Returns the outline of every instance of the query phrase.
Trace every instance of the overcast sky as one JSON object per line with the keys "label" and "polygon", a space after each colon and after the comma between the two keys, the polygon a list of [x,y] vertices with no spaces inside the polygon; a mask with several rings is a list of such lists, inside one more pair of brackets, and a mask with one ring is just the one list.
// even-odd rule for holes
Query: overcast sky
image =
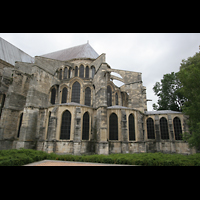
{"label": "overcast sky", "polygon": [[98,54],[106,53],[106,61],[112,68],[140,72],[142,73],[143,85],[147,87],[147,99],[152,99],[152,101],[147,104],[147,108],[149,111],[153,110],[152,104],[157,102],[157,98],[152,89],[155,83],[161,80],[164,74],[179,71],[180,64],[182,60],[194,55],[197,52],[199,52],[200,38],[200,33],[123,33],[0,33],[0,37],[1,37],[33,57],[56,51],[87,43],[88,39],[90,44]]}

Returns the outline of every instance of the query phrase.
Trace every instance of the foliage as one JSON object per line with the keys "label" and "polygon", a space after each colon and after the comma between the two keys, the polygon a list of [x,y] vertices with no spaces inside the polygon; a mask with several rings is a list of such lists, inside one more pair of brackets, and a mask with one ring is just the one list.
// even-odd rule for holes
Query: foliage
{"label": "foliage", "polygon": [[171,154],[166,154],[162,153],[158,152],[160,153],[146,153],[126,154],[120,154],[100,155],[84,155],[80,156],[72,155],[57,155],[57,159],[60,160],[66,160],[84,162],[108,163],[111,164],[124,164],[133,165],[154,166],[189,166],[200,165],[200,154],[189,155]]}
{"label": "foliage", "polygon": [[189,155],[172,154],[156,153],[145,153],[125,154],[121,154],[99,155],[84,155],[80,156],[76,155],[58,155],[54,153],[46,153],[46,152],[29,149],[19,149],[21,150],[14,149],[9,150],[0,150],[0,166],[21,166],[30,163],[46,159],[49,160],[77,161],[82,162],[108,163],[113,164],[126,164],[131,165],[154,166],[200,166],[200,153]]}
{"label": "foliage", "polygon": [[182,60],[180,70],[178,73],[178,77],[181,83],[181,92],[188,100],[183,106],[183,113],[189,116],[189,120],[190,132],[192,132],[192,135],[184,133],[184,139],[186,139],[191,147],[195,147],[200,150],[200,114],[199,116],[200,110],[200,53],[196,53],[193,57],[189,57],[187,60]]}
{"label": "foliage", "polygon": [[177,73],[172,72],[171,74],[165,74],[161,80],[161,84],[160,82],[156,82],[153,88],[154,93],[158,96],[158,105],[154,103],[153,105],[153,109],[156,110],[166,110],[181,111],[181,108],[186,100],[184,96],[182,94],[180,88],[181,90],[181,85],[179,80],[177,77]]}
{"label": "foliage", "polygon": [[46,159],[47,155],[45,152],[41,151],[37,151],[30,149],[21,149],[19,150],[13,149],[9,150],[1,150],[0,153],[0,166],[19,166],[30,163],[35,162],[37,161]]}

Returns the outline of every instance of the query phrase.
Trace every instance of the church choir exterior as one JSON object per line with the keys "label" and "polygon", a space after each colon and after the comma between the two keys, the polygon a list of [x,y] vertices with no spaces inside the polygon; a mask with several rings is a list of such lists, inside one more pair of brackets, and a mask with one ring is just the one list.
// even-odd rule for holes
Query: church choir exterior
{"label": "church choir exterior", "polygon": [[[181,134],[188,131],[187,121],[187,117],[180,112],[176,112],[168,110],[156,111],[147,111],[146,87],[142,85],[142,73],[137,72],[114,69],[106,62],[105,54],[98,55],[94,49],[88,43],[47,54],[39,56],[33,58],[13,45],[1,38],[0,39],[0,139],[0,149],[17,149],[21,148],[34,149],[61,154],[72,154],[76,155],[87,154],[135,153],[146,152],[159,152],[189,154],[195,153],[195,150],[189,148],[188,143],[182,140]],[[120,88],[114,84],[113,80],[121,81],[123,84]]]}

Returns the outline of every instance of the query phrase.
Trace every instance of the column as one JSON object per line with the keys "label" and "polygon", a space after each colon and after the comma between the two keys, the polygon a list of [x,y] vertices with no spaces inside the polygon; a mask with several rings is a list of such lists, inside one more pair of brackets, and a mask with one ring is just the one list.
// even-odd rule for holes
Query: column
{"label": "column", "polygon": [[157,151],[160,151],[161,140],[160,129],[159,116],[157,115],[155,115],[155,133],[156,143]]}
{"label": "column", "polygon": [[74,137],[74,155],[80,155],[81,147],[81,123],[82,125],[81,120],[81,109],[80,107],[76,107],[75,114],[75,118],[74,123],[75,121]]}
{"label": "column", "polygon": [[127,125],[127,121],[126,112],[125,110],[121,110],[121,127],[122,143],[122,153],[129,153],[128,140],[128,136]]}
{"label": "column", "polygon": [[171,146],[171,153],[176,153],[176,147],[174,138],[173,129],[172,119],[171,115],[168,114],[168,118],[169,132],[170,134],[169,135]]}

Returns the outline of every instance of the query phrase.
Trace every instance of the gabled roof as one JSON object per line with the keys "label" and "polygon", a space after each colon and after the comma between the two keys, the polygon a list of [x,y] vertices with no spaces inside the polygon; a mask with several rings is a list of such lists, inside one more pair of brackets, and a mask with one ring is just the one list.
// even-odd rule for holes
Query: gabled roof
{"label": "gabled roof", "polygon": [[91,47],[89,43],[87,43],[85,44],[69,48],[62,50],[61,50],[54,52],[42,55],[40,56],[43,57],[64,61],[65,61],[77,58],[88,58],[95,59],[99,56],[95,50]]}
{"label": "gabled roof", "polygon": [[34,63],[34,58],[24,52],[18,48],[8,42],[2,38],[0,36],[0,59],[14,66],[15,65],[15,61],[26,62],[30,63]]}

